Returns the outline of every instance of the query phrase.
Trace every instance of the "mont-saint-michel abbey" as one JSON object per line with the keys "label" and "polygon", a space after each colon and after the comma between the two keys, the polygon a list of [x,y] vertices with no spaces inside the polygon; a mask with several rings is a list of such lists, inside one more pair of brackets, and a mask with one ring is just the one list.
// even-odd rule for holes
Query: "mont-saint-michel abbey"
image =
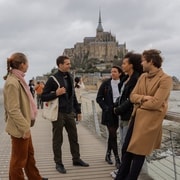
{"label": "mont-saint-michel abbey", "polygon": [[107,67],[107,64],[111,64],[115,60],[120,60],[125,55],[127,51],[125,42],[124,44],[119,44],[117,40],[116,39],[115,35],[111,35],[113,33],[104,31],[102,24],[101,17],[101,12],[99,12],[99,21],[96,30],[96,36],[94,37],[84,37],[83,42],[77,42],[74,46],[74,48],[68,48],[64,49],[63,55],[67,55],[71,60],[72,64],[76,64],[76,67],[83,67],[83,64],[89,62],[96,64],[97,69],[101,70],[106,67]]}
{"label": "mont-saint-michel abbey", "polygon": [[[101,16],[101,12],[99,12],[99,16],[98,23],[96,30],[96,35],[93,37],[84,37],[83,42],[76,42],[73,48],[65,48],[63,54],[69,57],[71,61],[72,67],[72,73],[84,73],[79,76],[83,76],[86,85],[90,84],[92,85],[97,84],[100,78],[97,74],[98,71],[102,77],[102,73],[110,73],[110,68],[111,70],[112,65],[121,65],[121,62],[120,62],[128,51],[126,47],[126,43],[121,44],[116,40],[116,36],[109,32],[104,31],[102,24]],[[36,80],[41,80],[46,81],[49,76],[54,73],[57,69],[58,68],[53,68],[51,72],[46,74],[42,76],[38,76],[37,75]],[[180,89],[180,83],[179,79],[174,76],[173,77],[173,89],[178,90]],[[85,73],[97,73],[93,75],[95,77],[90,76]]]}

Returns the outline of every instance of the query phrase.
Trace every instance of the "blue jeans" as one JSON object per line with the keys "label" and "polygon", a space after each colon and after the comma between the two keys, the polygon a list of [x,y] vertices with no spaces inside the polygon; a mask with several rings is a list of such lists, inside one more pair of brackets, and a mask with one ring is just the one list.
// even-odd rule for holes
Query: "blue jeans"
{"label": "blue jeans", "polygon": [[122,147],[125,140],[126,134],[127,134],[129,121],[124,121],[120,120],[119,130],[120,134],[120,147]]}

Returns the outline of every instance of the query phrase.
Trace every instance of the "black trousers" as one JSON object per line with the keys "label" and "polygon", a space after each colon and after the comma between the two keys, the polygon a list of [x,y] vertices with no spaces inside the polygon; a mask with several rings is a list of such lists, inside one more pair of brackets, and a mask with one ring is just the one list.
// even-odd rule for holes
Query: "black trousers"
{"label": "black trousers", "polygon": [[59,112],[57,121],[52,122],[53,134],[53,147],[54,159],[55,163],[60,164],[62,164],[62,153],[63,135],[63,128],[64,126],[67,132],[70,146],[70,150],[72,155],[72,160],[75,161],[79,159],[80,157],[79,146],[78,142],[78,138],[76,124],[74,118],[74,114],[73,112],[68,114]]}
{"label": "black trousers", "polygon": [[145,158],[145,156],[143,155],[138,155],[128,152],[127,151],[128,146],[132,135],[134,124],[134,118],[132,118],[130,122],[130,123],[127,134],[125,140],[125,141],[122,148],[122,158],[121,160],[122,162],[119,169],[116,177],[115,180],[137,180],[144,162]]}
{"label": "black trousers", "polygon": [[108,131],[109,135],[108,140],[107,150],[107,154],[112,152],[110,151],[113,150],[113,152],[116,159],[116,157],[119,158],[118,152],[117,139],[117,132],[118,126],[114,125],[115,126],[107,126]]}

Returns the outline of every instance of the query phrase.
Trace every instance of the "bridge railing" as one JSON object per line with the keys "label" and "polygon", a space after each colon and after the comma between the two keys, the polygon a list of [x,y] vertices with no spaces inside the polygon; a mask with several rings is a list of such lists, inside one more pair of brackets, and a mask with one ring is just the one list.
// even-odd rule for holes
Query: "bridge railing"
{"label": "bridge railing", "polygon": [[[171,125],[167,126],[163,126],[163,133],[162,148],[159,150],[154,151],[151,155],[146,158],[148,163],[147,162],[148,172],[152,178],[154,176],[155,179],[162,179],[175,180],[180,179],[180,130],[179,132],[180,126],[180,113],[170,112],[169,111],[164,119],[172,121]],[[97,135],[104,137],[106,140],[107,136],[107,131],[105,126],[101,125],[101,110],[99,106],[95,101],[95,100],[90,99],[89,97],[83,96],[82,99],[82,105],[83,119],[82,123],[85,123],[87,127],[93,131],[93,132],[99,134]],[[177,128],[172,128],[175,127]]]}
{"label": "bridge railing", "polygon": [[177,180],[180,178],[180,153],[179,136],[180,134],[177,132],[163,127],[163,136],[162,140],[161,149],[159,150],[154,151],[151,155],[147,157],[148,166],[148,170],[150,174],[153,174],[160,179]]}

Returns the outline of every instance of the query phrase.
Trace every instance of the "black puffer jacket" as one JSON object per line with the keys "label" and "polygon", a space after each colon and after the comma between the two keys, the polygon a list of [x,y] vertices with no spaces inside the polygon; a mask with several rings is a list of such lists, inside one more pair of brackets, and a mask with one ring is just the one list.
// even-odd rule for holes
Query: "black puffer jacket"
{"label": "black puffer jacket", "polygon": [[[122,92],[122,94],[120,98],[118,98],[116,103],[115,104],[116,107],[114,109],[115,114],[121,116],[121,120],[126,121],[128,121],[130,119],[133,109],[133,105],[130,100],[130,98],[129,100],[130,94],[135,86],[139,77],[139,73],[138,73],[134,71],[134,72],[131,76],[127,83],[126,83]],[[119,90],[120,92],[123,85],[123,83],[127,80],[129,76],[127,74],[122,80],[119,85]]]}

